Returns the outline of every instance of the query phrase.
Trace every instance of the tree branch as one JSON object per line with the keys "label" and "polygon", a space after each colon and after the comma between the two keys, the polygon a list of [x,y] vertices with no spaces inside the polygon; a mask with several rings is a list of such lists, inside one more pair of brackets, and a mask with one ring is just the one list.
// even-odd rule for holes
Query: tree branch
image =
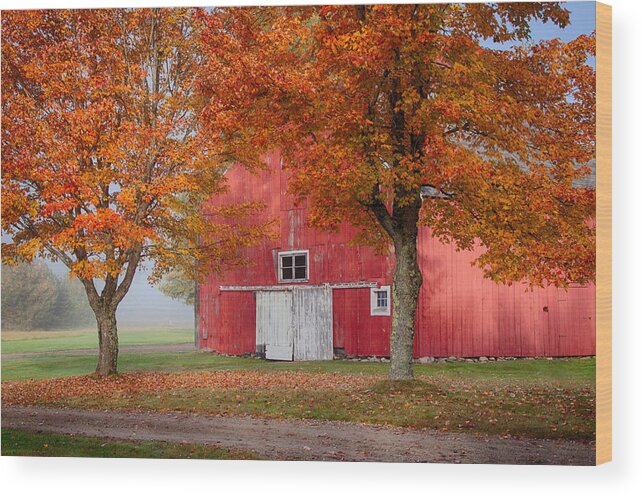
{"label": "tree branch", "polygon": [[130,250],[127,262],[127,268],[123,279],[116,289],[113,296],[113,304],[116,308],[128,292],[141,259],[142,246],[138,245]]}

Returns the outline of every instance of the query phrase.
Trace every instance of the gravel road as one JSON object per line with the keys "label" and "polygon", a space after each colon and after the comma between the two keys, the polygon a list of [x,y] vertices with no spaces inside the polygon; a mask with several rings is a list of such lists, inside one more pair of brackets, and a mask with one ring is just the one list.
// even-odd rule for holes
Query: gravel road
{"label": "gravel road", "polygon": [[245,417],[208,416],[177,413],[129,412],[100,411],[35,407],[2,407],[2,427],[42,432],[51,432],[132,440],[149,440],[214,444],[222,447],[251,451],[267,459],[280,460],[307,460],[457,463],[578,465],[593,465],[595,461],[595,445],[590,443],[544,440],[504,439],[499,437],[448,433],[426,430],[415,430],[330,421],[274,420]]}

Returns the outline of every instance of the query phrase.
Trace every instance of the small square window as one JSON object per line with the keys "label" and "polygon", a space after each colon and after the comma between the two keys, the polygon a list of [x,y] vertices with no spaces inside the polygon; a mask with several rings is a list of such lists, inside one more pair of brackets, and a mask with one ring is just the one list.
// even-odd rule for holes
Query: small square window
{"label": "small square window", "polygon": [[279,276],[280,282],[303,281],[308,281],[308,251],[298,251],[296,252],[279,253]]}
{"label": "small square window", "polygon": [[390,286],[383,286],[379,288],[371,288],[370,296],[371,302],[371,316],[391,316],[390,303],[391,302],[390,295]]}
{"label": "small square window", "polygon": [[376,294],[376,304],[377,308],[387,308],[388,306],[388,292],[379,290],[375,292]]}

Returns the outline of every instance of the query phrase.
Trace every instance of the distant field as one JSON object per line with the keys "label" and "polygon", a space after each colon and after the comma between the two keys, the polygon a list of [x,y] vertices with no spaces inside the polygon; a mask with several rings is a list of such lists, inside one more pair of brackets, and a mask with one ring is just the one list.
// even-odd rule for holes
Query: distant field
{"label": "distant field", "polygon": [[[84,330],[52,331],[2,331],[2,353],[19,353],[59,351],[78,349],[98,349],[98,338],[96,329],[86,329]],[[119,330],[119,344],[123,346],[134,345],[159,345],[193,343],[194,333],[192,328],[173,329],[153,328],[124,328]]]}

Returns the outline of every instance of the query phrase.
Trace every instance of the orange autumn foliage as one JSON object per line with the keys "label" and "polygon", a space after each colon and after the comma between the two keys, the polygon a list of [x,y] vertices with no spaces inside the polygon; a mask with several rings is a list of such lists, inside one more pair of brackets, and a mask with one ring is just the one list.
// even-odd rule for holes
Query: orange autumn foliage
{"label": "orange autumn foliage", "polygon": [[[332,229],[344,220],[364,228],[363,240],[381,248],[395,241],[405,209],[418,201],[422,186],[429,186],[442,195],[422,201],[419,224],[431,227],[433,234],[466,250],[480,243],[485,252],[476,262],[495,281],[509,283],[524,279],[535,285],[593,282],[595,265],[594,190],[586,181],[595,152],[595,72],[587,60],[595,54],[595,36],[582,36],[568,43],[557,40],[530,43],[530,22],[550,21],[564,28],[569,22],[568,12],[557,3],[455,4],[339,6],[234,9],[202,14],[206,62],[201,85],[209,100],[203,114],[207,126],[212,126],[211,146],[242,164],[259,168],[266,149],[281,148],[286,166],[292,170],[291,194],[311,200],[311,225]],[[511,45],[492,49],[491,41]]]}
{"label": "orange autumn foliage", "polygon": [[[205,197],[225,190],[223,168],[214,161],[198,132],[199,102],[195,95],[195,72],[199,63],[188,9],[136,10],[27,11],[5,12],[2,24],[2,140],[2,229],[13,238],[2,246],[4,261],[32,258],[39,255],[61,259],[79,278],[112,281],[122,275],[129,265],[136,266],[146,258],[155,262],[155,277],[177,264],[200,263],[218,270],[223,263],[236,263],[236,247],[261,234],[259,229],[228,223],[216,225],[208,221],[211,215],[197,208]],[[230,207],[226,220],[245,217],[261,206],[248,203]],[[196,246],[197,235],[204,243]]]}

